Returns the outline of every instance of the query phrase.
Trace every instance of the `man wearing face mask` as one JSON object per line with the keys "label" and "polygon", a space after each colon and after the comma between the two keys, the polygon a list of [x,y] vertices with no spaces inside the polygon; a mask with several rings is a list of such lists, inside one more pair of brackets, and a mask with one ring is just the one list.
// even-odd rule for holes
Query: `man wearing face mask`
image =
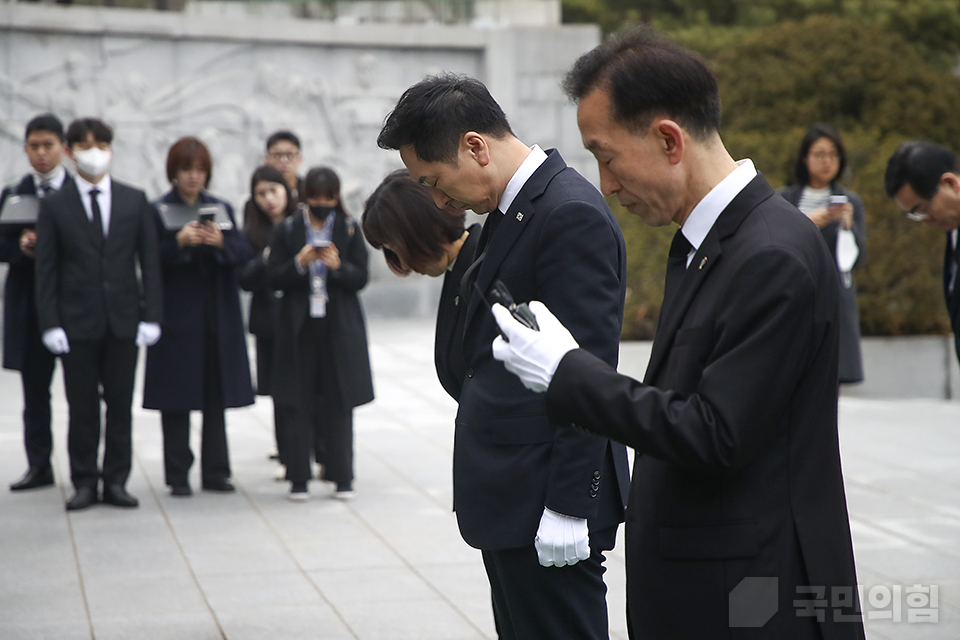
{"label": "man wearing face mask", "polygon": [[[28,463],[27,472],[9,487],[13,492],[54,485],[51,463],[52,446],[50,389],[56,357],[43,346],[38,327],[34,289],[34,251],[37,232],[31,228],[13,228],[0,234],[0,261],[10,264],[4,289],[3,320],[3,368],[20,371],[24,398],[23,422],[24,426],[24,442]],[[66,179],[66,172],[61,163],[64,151],[62,123],[55,115],[47,113],[35,117],[27,124],[24,148],[32,169],[18,184],[5,188],[0,196],[0,210],[9,196],[34,196],[41,198],[60,189]]]}
{"label": "man wearing face mask", "polygon": [[[150,346],[159,339],[162,308],[158,244],[153,214],[144,192],[110,179],[112,129],[98,119],[84,118],[73,121],[66,131],[67,153],[77,166],[77,177],[65,181],[61,191],[42,200],[37,225],[36,262],[36,293],[39,324],[44,345],[62,359],[65,389],[69,406],[68,449],[72,482],[76,491],[65,507],[69,510],[85,509],[98,501],[122,507],[138,507],[138,501],[124,488],[131,469],[131,406],[138,346]],[[107,406],[102,469],[97,460],[101,429],[100,391]],[[101,478],[103,482],[102,499],[98,491]]]}

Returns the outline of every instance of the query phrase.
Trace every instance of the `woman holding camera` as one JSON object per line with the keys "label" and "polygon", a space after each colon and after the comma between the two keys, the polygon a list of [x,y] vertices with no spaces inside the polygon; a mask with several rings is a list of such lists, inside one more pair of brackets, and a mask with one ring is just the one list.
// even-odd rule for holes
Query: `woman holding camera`
{"label": "woman holding camera", "polygon": [[368,282],[368,258],[363,236],[341,203],[339,178],[332,169],[322,167],[310,169],[302,183],[303,206],[278,226],[271,243],[268,261],[268,283],[271,288],[282,291],[275,342],[273,397],[284,417],[280,425],[290,433],[281,438],[281,457],[291,484],[290,500],[307,500],[311,453],[317,451],[317,462],[323,464],[323,479],[336,484],[335,498],[346,499],[353,496],[353,408],[373,400],[373,392],[364,316],[357,294]]}
{"label": "woman holding camera", "polygon": [[846,166],[845,148],[839,134],[833,127],[822,123],[811,126],[802,140],[794,172],[796,183],[781,190],[781,195],[811,219],[820,229],[837,266],[841,284],[840,299],[840,350],[839,383],[855,383],[863,381],[863,374],[860,343],[860,327],[855,285],[851,271],[862,259],[865,249],[865,217],[863,204],[858,195],[840,185],[838,181]]}
{"label": "woman holding camera", "polygon": [[197,218],[178,229],[167,229],[159,212],[156,217],[159,229],[164,309],[162,338],[147,351],[143,408],[160,410],[164,444],[165,481],[174,496],[191,496],[188,472],[195,458],[190,448],[190,411],[202,410],[201,473],[203,490],[233,493],[225,427],[224,409],[254,404],[237,283],[237,269],[251,258],[252,252],[242,232],[236,228],[231,205],[206,193],[213,167],[209,151],[199,139],[185,136],[171,146],[167,160],[167,176],[174,188],[155,203],[190,207],[206,205],[224,210],[229,223]]}
{"label": "woman holding camera", "polygon": [[389,174],[367,200],[361,222],[364,234],[371,246],[382,250],[388,266],[397,275],[406,276],[413,272],[433,277],[444,276],[438,311],[435,339],[435,366],[439,380],[445,391],[455,400],[459,400],[466,369],[461,349],[464,320],[459,300],[461,278],[472,263],[482,227],[477,223],[465,230],[465,211],[452,207],[438,208],[427,188],[410,178],[406,169]]}

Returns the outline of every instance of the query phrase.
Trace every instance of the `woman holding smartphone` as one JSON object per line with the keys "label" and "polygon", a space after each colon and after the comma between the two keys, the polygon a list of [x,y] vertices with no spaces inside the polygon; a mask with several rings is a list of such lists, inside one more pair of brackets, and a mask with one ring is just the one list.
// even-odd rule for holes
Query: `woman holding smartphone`
{"label": "woman holding smartphone", "polygon": [[839,383],[855,383],[863,381],[863,374],[860,343],[860,327],[855,285],[851,271],[862,259],[865,252],[865,214],[862,202],[857,194],[840,185],[838,181],[846,166],[845,148],[839,134],[833,127],[822,123],[811,126],[802,140],[794,171],[795,183],[781,190],[781,195],[796,206],[818,226],[834,258],[841,284],[840,307],[840,350]]}
{"label": "woman holding smartphone", "polygon": [[206,193],[213,168],[208,148],[196,137],[184,137],[172,145],[167,158],[167,175],[174,188],[156,204],[199,206],[208,205],[223,209],[229,222],[222,224],[200,219],[201,206],[196,219],[177,229],[166,229],[158,212],[164,310],[162,338],[147,351],[143,407],[160,410],[164,444],[165,481],[174,496],[189,496],[192,492],[187,475],[195,459],[190,447],[190,411],[202,410],[201,473],[203,490],[233,493],[225,427],[225,408],[248,406],[254,402],[237,281],[237,271],[253,254],[242,232],[236,228],[231,205]]}
{"label": "woman holding smartphone", "polygon": [[347,499],[354,495],[352,409],[374,399],[364,317],[357,294],[368,282],[368,257],[363,237],[355,220],[346,212],[340,198],[340,180],[332,169],[320,167],[311,169],[302,182],[303,206],[277,227],[271,243],[268,261],[268,285],[282,292],[275,339],[274,400],[283,416],[281,427],[290,433],[280,438],[281,454],[291,486],[290,500],[307,500],[313,452],[323,468],[321,479],[336,483],[334,498]]}

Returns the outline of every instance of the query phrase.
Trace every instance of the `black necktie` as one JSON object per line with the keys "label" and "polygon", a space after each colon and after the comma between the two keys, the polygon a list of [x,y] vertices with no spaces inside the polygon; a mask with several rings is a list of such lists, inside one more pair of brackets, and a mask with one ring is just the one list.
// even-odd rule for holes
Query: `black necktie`
{"label": "black necktie", "polygon": [[683,234],[681,229],[678,229],[673,239],[669,252],[663,303],[661,307],[661,317],[673,301],[687,267],[687,257],[692,246]]}
{"label": "black necktie", "polygon": [[37,189],[37,194],[40,199],[44,198],[52,189],[50,183],[46,181],[42,181]]}
{"label": "black necktie", "polygon": [[103,234],[103,228],[101,212],[98,202],[98,196],[100,193],[99,189],[94,188],[90,191],[91,209],[94,227],[100,232],[101,237]]}

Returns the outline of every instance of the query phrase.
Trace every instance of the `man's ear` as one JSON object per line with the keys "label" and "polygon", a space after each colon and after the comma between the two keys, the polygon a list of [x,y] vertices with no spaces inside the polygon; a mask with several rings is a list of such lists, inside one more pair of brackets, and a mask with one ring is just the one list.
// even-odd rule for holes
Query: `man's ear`
{"label": "man's ear", "polygon": [[667,119],[658,119],[652,124],[653,131],[664,153],[672,164],[679,164],[683,157],[685,152],[685,140],[683,131],[679,124],[674,121]]}
{"label": "man's ear", "polygon": [[942,175],[939,182],[940,186],[946,186],[951,189],[955,193],[960,194],[960,176],[951,172],[947,172]]}
{"label": "man's ear", "polygon": [[472,131],[468,131],[462,135],[460,143],[461,151],[466,152],[467,156],[472,158],[482,166],[485,167],[490,163],[490,152],[489,147],[485,138],[482,134]]}

